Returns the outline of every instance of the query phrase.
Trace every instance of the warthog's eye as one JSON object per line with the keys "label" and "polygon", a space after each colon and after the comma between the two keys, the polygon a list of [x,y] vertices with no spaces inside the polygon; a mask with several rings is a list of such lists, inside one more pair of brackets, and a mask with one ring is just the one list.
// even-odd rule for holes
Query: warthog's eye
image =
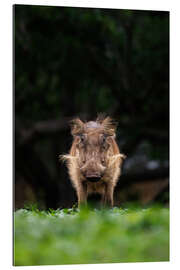
{"label": "warthog's eye", "polygon": [[83,135],[78,136],[80,137],[80,142],[84,143],[85,141],[85,135],[81,134]]}
{"label": "warthog's eye", "polygon": [[108,139],[107,141],[108,137],[106,134],[102,134],[100,139],[101,147],[102,150],[105,151],[109,148]]}
{"label": "warthog's eye", "polygon": [[105,135],[101,135],[101,143],[102,145],[105,144],[106,140],[106,136]]}
{"label": "warthog's eye", "polygon": [[102,138],[102,143],[104,144],[106,141],[106,137],[104,135]]}

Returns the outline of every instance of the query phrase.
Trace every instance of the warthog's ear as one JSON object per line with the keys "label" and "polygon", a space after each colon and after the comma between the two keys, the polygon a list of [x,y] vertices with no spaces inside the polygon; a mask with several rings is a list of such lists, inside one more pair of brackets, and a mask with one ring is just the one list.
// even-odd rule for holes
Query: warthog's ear
{"label": "warthog's ear", "polygon": [[84,127],[84,123],[78,118],[76,118],[70,121],[71,130],[71,133],[73,136],[76,135],[83,133]]}
{"label": "warthog's ear", "polygon": [[117,122],[116,122],[111,118],[109,116],[105,118],[98,121],[102,124],[102,125],[106,133],[111,136],[115,136],[115,134],[117,126]]}

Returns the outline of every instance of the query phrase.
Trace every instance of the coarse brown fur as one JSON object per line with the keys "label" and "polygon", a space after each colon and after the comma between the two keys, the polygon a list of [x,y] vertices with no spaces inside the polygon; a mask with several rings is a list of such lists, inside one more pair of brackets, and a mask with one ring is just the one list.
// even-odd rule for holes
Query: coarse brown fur
{"label": "coarse brown fur", "polygon": [[125,155],[121,154],[115,139],[116,125],[110,117],[103,118],[101,115],[95,121],[83,122],[78,118],[71,121],[71,133],[73,136],[73,142],[69,154],[60,156],[60,159],[67,161],[67,165],[70,178],[77,194],[78,200],[78,205],[87,201],[88,195],[95,193],[101,194],[101,201],[103,205],[109,204],[107,205],[113,206],[113,193],[119,177],[121,173],[121,167],[123,159],[125,159]]}

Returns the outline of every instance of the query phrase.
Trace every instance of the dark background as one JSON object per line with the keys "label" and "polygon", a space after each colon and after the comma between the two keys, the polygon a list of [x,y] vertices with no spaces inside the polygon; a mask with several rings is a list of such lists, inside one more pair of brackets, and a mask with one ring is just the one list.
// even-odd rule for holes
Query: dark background
{"label": "dark background", "polygon": [[68,153],[72,140],[68,123],[73,117],[78,116],[83,120],[94,120],[99,112],[103,112],[118,120],[117,141],[121,151],[128,156],[123,167],[123,172],[115,192],[115,205],[121,205],[125,202],[136,201],[145,204],[158,201],[167,204],[169,199],[169,12],[159,11],[120,10],[91,8],[82,8],[15,5],[13,9],[14,17],[14,95],[15,126],[14,147],[14,191],[15,207],[19,208],[29,203],[36,203],[43,208],[70,207],[78,200],[69,180],[66,167],[58,161],[58,155]]}

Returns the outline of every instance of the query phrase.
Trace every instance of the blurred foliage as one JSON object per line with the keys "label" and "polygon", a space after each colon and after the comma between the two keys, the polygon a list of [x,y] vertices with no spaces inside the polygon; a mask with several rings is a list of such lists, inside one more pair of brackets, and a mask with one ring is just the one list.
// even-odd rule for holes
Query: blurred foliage
{"label": "blurred foliage", "polygon": [[15,232],[14,265],[18,266],[35,265],[68,264],[77,264],[133,262],[148,262],[169,261],[169,210],[160,206],[142,209],[135,206],[127,208],[114,208],[110,210],[105,209],[97,210],[93,210],[86,208],[79,210],[75,208],[68,209],[43,211],[33,208],[32,210],[22,209],[15,212]]}
{"label": "blurred foliage", "polygon": [[[51,192],[50,184],[42,192],[38,190],[48,182],[54,185],[53,193],[54,198],[62,198],[71,185],[66,183],[67,174],[59,166],[57,158],[59,154],[65,153],[69,150],[71,139],[67,128],[69,119],[78,115],[89,120],[95,117],[98,112],[104,112],[115,118],[119,123],[119,128],[117,134],[117,140],[123,152],[129,157],[136,155],[140,145],[147,145],[142,151],[149,160],[154,159],[168,162],[169,148],[169,13],[157,11],[121,10],[92,8],[54,7],[46,6],[14,5],[14,41],[15,71],[14,75],[15,89],[14,95],[15,99],[16,157],[16,180],[23,178],[33,186],[40,185],[35,189],[37,194]],[[48,206],[57,206],[57,202],[50,203],[51,199],[45,198]],[[55,124],[51,125],[55,120],[59,120],[63,123],[61,127]],[[74,196],[71,191],[67,196],[66,201]],[[45,121],[49,121],[45,128]]]}

